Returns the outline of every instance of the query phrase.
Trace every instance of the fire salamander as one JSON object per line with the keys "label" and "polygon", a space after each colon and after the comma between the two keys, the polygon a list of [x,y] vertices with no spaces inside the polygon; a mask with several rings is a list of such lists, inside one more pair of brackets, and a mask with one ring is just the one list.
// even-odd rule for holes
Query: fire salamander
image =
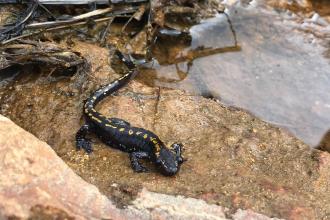
{"label": "fire salamander", "polygon": [[76,135],[76,145],[78,150],[82,148],[88,153],[92,152],[91,140],[86,137],[89,133],[94,133],[106,144],[110,146],[129,153],[132,169],[137,172],[145,172],[148,170],[138,161],[141,159],[147,159],[155,163],[155,164],[162,174],[169,176],[175,175],[179,170],[180,166],[184,161],[181,155],[181,151],[182,145],[177,143],[172,144],[170,148],[166,147],[157,135],[152,132],[145,129],[131,126],[129,122],[123,120],[118,118],[108,118],[96,111],[95,106],[104,98],[108,96],[124,86],[137,74],[136,66],[130,57],[124,56],[121,52],[117,51],[115,53],[128,68],[128,72],[120,78],[96,90],[86,101],[84,107],[85,123],[79,130]]}

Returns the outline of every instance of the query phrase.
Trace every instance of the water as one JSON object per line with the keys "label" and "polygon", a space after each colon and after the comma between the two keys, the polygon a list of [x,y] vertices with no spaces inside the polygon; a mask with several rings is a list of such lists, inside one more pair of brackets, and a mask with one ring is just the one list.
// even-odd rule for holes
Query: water
{"label": "water", "polygon": [[[162,45],[154,50],[159,63],[154,65],[152,69],[146,70],[144,74],[154,75],[154,85],[188,90],[209,97],[215,97],[221,100],[225,104],[242,108],[247,110],[264,120],[279,126],[284,127],[311,146],[316,146],[330,127],[330,61],[322,55],[322,49],[310,35],[294,29],[291,21],[276,13],[246,8],[236,7],[228,11],[233,27],[236,32],[239,47],[235,47],[235,39],[225,16],[220,15],[192,28],[190,44],[173,45],[169,40],[166,46]],[[219,53],[208,56],[200,56],[191,50],[202,48],[218,48]],[[183,57],[189,59],[184,61]]]}

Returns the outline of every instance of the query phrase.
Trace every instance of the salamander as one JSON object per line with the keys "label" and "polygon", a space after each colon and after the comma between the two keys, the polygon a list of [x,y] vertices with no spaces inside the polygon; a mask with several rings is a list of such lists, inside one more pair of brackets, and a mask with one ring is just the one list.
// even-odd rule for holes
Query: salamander
{"label": "salamander", "polygon": [[92,153],[92,146],[90,140],[87,136],[90,133],[94,133],[101,141],[109,146],[120,150],[129,153],[130,160],[132,169],[137,172],[145,172],[149,170],[140,163],[140,159],[147,159],[153,162],[162,174],[168,176],[173,176],[179,171],[180,167],[184,160],[181,155],[182,149],[182,144],[178,143],[175,143],[168,147],[163,143],[157,135],[150,131],[142,128],[131,126],[129,122],[118,118],[108,118],[95,110],[95,107],[101,100],[110,95],[129,83],[129,82],[137,73],[137,68],[131,57],[123,55],[120,51],[116,51],[115,55],[127,66],[128,70],[126,74],[110,83],[97,89],[85,102],[84,107],[85,124],[80,128],[76,135],[76,143],[77,149],[83,149],[88,153]]}

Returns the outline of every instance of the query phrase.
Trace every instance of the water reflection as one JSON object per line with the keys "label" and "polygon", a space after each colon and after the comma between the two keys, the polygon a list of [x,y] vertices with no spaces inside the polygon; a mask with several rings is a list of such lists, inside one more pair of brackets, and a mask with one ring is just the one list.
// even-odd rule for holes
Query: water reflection
{"label": "water reflection", "polygon": [[[160,42],[154,52],[159,62],[150,69],[144,71],[144,76],[148,75],[154,85],[188,90],[198,94],[220,98],[226,104],[246,109],[264,120],[289,129],[292,133],[312,146],[317,145],[323,135],[330,127],[330,69],[329,61],[322,56],[322,52],[315,43],[303,37],[302,33],[296,32],[287,26],[280,16],[270,14],[253,9],[235,8],[229,12],[233,26],[236,31],[238,42],[243,50],[238,51],[229,25],[225,16],[220,15],[191,29],[191,39],[180,43],[168,41]],[[218,48],[220,53],[216,52],[209,56],[204,56],[213,48]],[[196,52],[207,51],[206,54],[196,55]]]}

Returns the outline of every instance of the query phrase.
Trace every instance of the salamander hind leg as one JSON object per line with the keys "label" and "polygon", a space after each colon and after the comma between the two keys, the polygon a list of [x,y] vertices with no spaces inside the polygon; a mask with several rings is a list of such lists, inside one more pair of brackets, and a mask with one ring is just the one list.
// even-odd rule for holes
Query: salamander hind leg
{"label": "salamander hind leg", "polygon": [[80,128],[76,134],[76,146],[78,150],[83,149],[88,153],[91,153],[92,151],[92,147],[90,139],[89,139],[86,137],[87,135],[90,131],[90,126],[86,124]]}
{"label": "salamander hind leg", "polygon": [[149,158],[149,154],[146,152],[133,152],[130,154],[130,158],[132,169],[136,172],[147,172],[148,170],[148,169],[141,165],[140,161],[138,160],[143,159]]}

